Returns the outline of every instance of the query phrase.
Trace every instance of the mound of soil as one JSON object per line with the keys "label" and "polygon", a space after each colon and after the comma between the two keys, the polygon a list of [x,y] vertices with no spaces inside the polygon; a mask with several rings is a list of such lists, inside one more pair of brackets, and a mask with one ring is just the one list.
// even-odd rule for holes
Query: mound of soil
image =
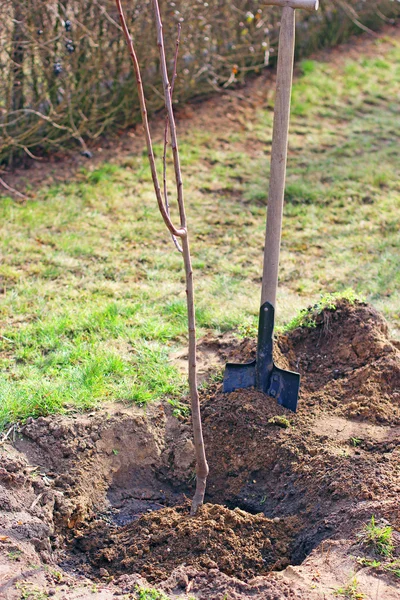
{"label": "mound of soil", "polygon": [[340,301],[335,310],[325,310],[316,317],[317,326],[313,329],[298,329],[279,341],[279,346],[282,352],[287,355],[289,363],[293,368],[297,367],[302,375],[302,393],[301,398],[308,407],[317,405],[332,410],[334,414],[375,423],[385,423],[395,425],[400,423],[400,370],[399,349],[388,337],[388,327],[384,318],[371,306],[358,302],[353,305],[346,301]]}
{"label": "mound of soil", "polygon": [[[298,413],[290,413],[267,396],[252,389],[223,394],[219,383],[203,388],[201,400],[206,448],[210,469],[206,504],[196,518],[191,518],[183,497],[192,495],[194,459],[190,420],[174,417],[169,404],[155,404],[144,410],[120,405],[89,414],[30,419],[3,453],[0,474],[0,544],[6,544],[6,573],[17,573],[10,581],[26,576],[26,564],[61,564],[67,598],[76,597],[70,587],[88,577],[102,581],[104,599],[119,593],[130,593],[134,599],[138,582],[159,582],[173,599],[192,592],[200,599],[245,598],[267,599],[332,597],[332,590],[345,584],[349,573],[357,570],[366,598],[397,598],[392,574],[359,566],[354,555],[362,556],[358,534],[373,515],[400,531],[400,350],[390,341],[385,320],[368,304],[342,302],[334,309],[315,316],[315,328],[300,328],[276,340],[274,357],[278,366],[300,371],[302,379]],[[242,362],[255,356],[255,339],[232,344],[212,339],[214,357]],[[49,570],[43,570],[42,586],[62,586]],[[68,573],[75,583],[65,583]],[[331,559],[324,559],[327,546]]]}
{"label": "mound of soil", "polygon": [[[339,501],[394,500],[400,491],[398,444],[400,435],[400,351],[389,339],[386,321],[371,307],[362,303],[350,304],[342,300],[336,310],[326,310],[318,316],[316,328],[300,328],[277,340],[275,360],[278,366],[299,371],[302,378],[298,411],[296,415],[285,410],[263,394],[253,390],[239,390],[227,396],[214,389],[208,391],[203,402],[205,439],[210,467],[208,489],[211,499],[254,512],[262,511],[270,516],[305,513],[308,519],[308,535],[298,549],[297,559],[301,560],[328,532],[321,529],[320,520],[332,511]],[[235,349],[233,359],[253,359],[256,342],[245,340],[239,350]],[[291,427],[282,428],[281,415],[286,417]]]}
{"label": "mound of soil", "polygon": [[[269,520],[263,514],[252,515],[238,509],[231,510],[219,505],[205,504],[195,518],[190,517],[188,506],[165,509],[148,514],[110,535],[107,540],[107,547],[94,552],[93,564],[98,567],[105,567],[114,574],[139,572],[150,581],[157,581],[168,578],[173,569],[182,564],[203,568],[218,568],[224,573],[235,576],[244,580],[287,566],[293,549],[293,542],[300,520],[296,518]],[[91,547],[98,548],[104,544],[104,532],[100,530],[100,535],[86,536],[81,543],[81,549],[88,551]]]}
{"label": "mound of soil", "polygon": [[[301,374],[299,409],[305,408],[313,414],[317,407],[331,410],[335,414],[355,419],[377,423],[400,424],[400,343],[389,339],[388,325],[383,316],[370,305],[360,302],[350,303],[346,300],[339,300],[335,309],[325,309],[319,314],[313,314],[314,308],[309,307],[309,316],[315,323],[315,327],[299,327],[288,334],[277,337],[274,349],[274,361],[283,368],[295,370]],[[256,340],[246,338],[241,344],[231,349],[223,349],[223,358],[232,362],[245,362],[256,357]]]}

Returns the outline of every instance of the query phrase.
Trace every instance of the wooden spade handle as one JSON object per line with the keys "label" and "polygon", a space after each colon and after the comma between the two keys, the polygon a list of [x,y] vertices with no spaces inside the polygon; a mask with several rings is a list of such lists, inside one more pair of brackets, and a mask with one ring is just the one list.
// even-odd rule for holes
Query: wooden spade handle
{"label": "wooden spade handle", "polygon": [[267,213],[267,220],[262,285],[261,306],[267,301],[275,308],[277,290],[283,207],[286,171],[291,92],[293,73],[295,33],[295,9],[289,6],[285,6],[282,11],[282,15],[279,42],[275,101],[269,189]]}
{"label": "wooden spade handle", "polygon": [[319,0],[267,0],[265,4],[270,5],[285,7],[290,7],[296,9],[304,9],[312,11],[313,10],[318,10],[319,4]]}

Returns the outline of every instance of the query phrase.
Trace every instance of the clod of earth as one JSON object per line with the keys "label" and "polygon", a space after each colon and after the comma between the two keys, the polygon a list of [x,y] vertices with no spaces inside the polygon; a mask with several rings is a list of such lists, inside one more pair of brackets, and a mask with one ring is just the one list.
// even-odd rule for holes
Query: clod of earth
{"label": "clod of earth", "polygon": [[[301,371],[302,383],[298,414],[293,415],[259,392],[243,389],[228,395],[221,393],[220,384],[212,383],[202,391],[205,439],[211,468],[207,501],[197,518],[191,520],[185,496],[192,493],[194,458],[189,419],[173,417],[169,404],[155,404],[146,410],[121,405],[76,417],[49,417],[30,420],[4,454],[0,471],[1,487],[0,539],[9,554],[3,561],[11,573],[22,573],[28,563],[56,565],[62,581],[73,581],[67,591],[71,598],[77,575],[101,581],[103,593],[135,593],[136,585],[160,585],[169,597],[223,598],[277,600],[282,597],[312,600],[344,587],[351,571],[357,570],[358,589],[373,598],[378,587],[385,600],[398,598],[398,582],[394,571],[370,569],[371,561],[359,535],[373,515],[393,528],[393,561],[398,559],[400,519],[398,500],[400,489],[400,350],[389,338],[385,320],[372,307],[361,303],[338,302],[336,310],[323,310],[315,328],[299,328],[277,339],[276,348],[278,363]],[[256,341],[248,339],[229,347],[221,343],[222,360],[252,358]],[[281,427],[284,418],[290,420],[290,427]],[[51,582],[62,590],[64,583]]]}

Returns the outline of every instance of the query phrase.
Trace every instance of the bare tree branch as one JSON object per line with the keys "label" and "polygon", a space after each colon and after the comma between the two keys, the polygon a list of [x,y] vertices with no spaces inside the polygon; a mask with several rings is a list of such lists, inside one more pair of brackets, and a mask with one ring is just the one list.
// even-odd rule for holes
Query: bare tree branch
{"label": "bare tree branch", "polygon": [[94,4],[98,7],[101,12],[109,22],[121,31],[123,31],[122,27],[111,17],[107,11],[104,6],[101,5],[98,1],[99,0],[94,0]]}
{"label": "bare tree branch", "polygon": [[12,193],[25,200],[29,199],[26,196],[17,190],[8,185],[0,176],[0,185],[2,185],[6,190],[11,192]]}
{"label": "bare tree branch", "polygon": [[357,13],[354,8],[345,1],[341,0],[336,0],[356,26],[375,37],[379,36],[372,30],[359,21]]}
{"label": "bare tree branch", "polygon": [[[164,138],[163,159],[163,183],[165,206],[166,210],[169,216],[169,205],[168,190],[166,173],[167,169],[167,154],[168,136],[168,132],[169,124],[168,115],[166,115],[165,122]],[[176,43],[176,47],[174,61],[173,73],[171,85],[171,99],[173,98],[173,94],[174,86],[177,74],[177,64],[179,49],[181,29],[181,25],[179,22],[178,27],[178,31]],[[180,253],[184,252],[178,242],[177,238],[171,234],[172,239],[175,246]]]}
{"label": "bare tree branch", "polygon": [[164,88],[164,99],[166,107],[171,136],[171,144],[173,156],[177,194],[177,199],[180,217],[180,221],[181,227],[186,228],[186,219],[183,198],[183,185],[181,171],[175,120],[173,110],[171,94],[171,88],[168,75],[163,35],[163,29],[158,2],[157,0],[153,0],[157,32],[157,44],[159,49],[161,74]]}
{"label": "bare tree branch", "polygon": [[145,131],[145,135],[151,172],[157,200],[158,206],[165,223],[171,234],[178,237],[182,237],[186,235],[186,227],[181,223],[181,228],[175,228],[165,208],[162,195],[155,164],[155,159],[150,130],[148,120],[146,104],[141,76],[140,66],[134,48],[132,39],[128,29],[121,4],[121,0],[116,0],[116,2],[124,35],[126,40],[131,58],[133,63],[139,96],[140,107],[143,126]]}

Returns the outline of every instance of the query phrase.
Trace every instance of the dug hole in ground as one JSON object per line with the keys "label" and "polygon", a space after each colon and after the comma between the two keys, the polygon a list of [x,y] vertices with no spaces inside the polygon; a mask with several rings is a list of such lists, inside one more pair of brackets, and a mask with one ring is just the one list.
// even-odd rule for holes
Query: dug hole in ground
{"label": "dug hole in ground", "polygon": [[[209,383],[202,390],[202,411],[210,474],[205,505],[196,518],[190,518],[188,507],[194,484],[194,458],[190,419],[177,414],[168,403],[155,403],[144,409],[112,404],[89,414],[31,419],[1,448],[0,487],[0,594],[5,598],[123,598],[280,599],[364,598],[385,600],[400,599],[400,449],[400,345],[390,340],[385,319],[368,304],[342,301],[333,309],[324,309],[313,328],[299,328],[277,339],[275,360],[280,367],[298,370],[302,377],[298,414],[289,413],[269,397],[250,389],[223,395],[220,383]],[[232,342],[223,336],[200,343],[200,355],[214,355],[222,366],[227,360],[243,361],[255,356],[255,339]],[[392,527],[392,549],[386,557],[365,536],[365,527],[373,517],[378,528]],[[145,596],[145,588],[157,588],[161,593]]]}

